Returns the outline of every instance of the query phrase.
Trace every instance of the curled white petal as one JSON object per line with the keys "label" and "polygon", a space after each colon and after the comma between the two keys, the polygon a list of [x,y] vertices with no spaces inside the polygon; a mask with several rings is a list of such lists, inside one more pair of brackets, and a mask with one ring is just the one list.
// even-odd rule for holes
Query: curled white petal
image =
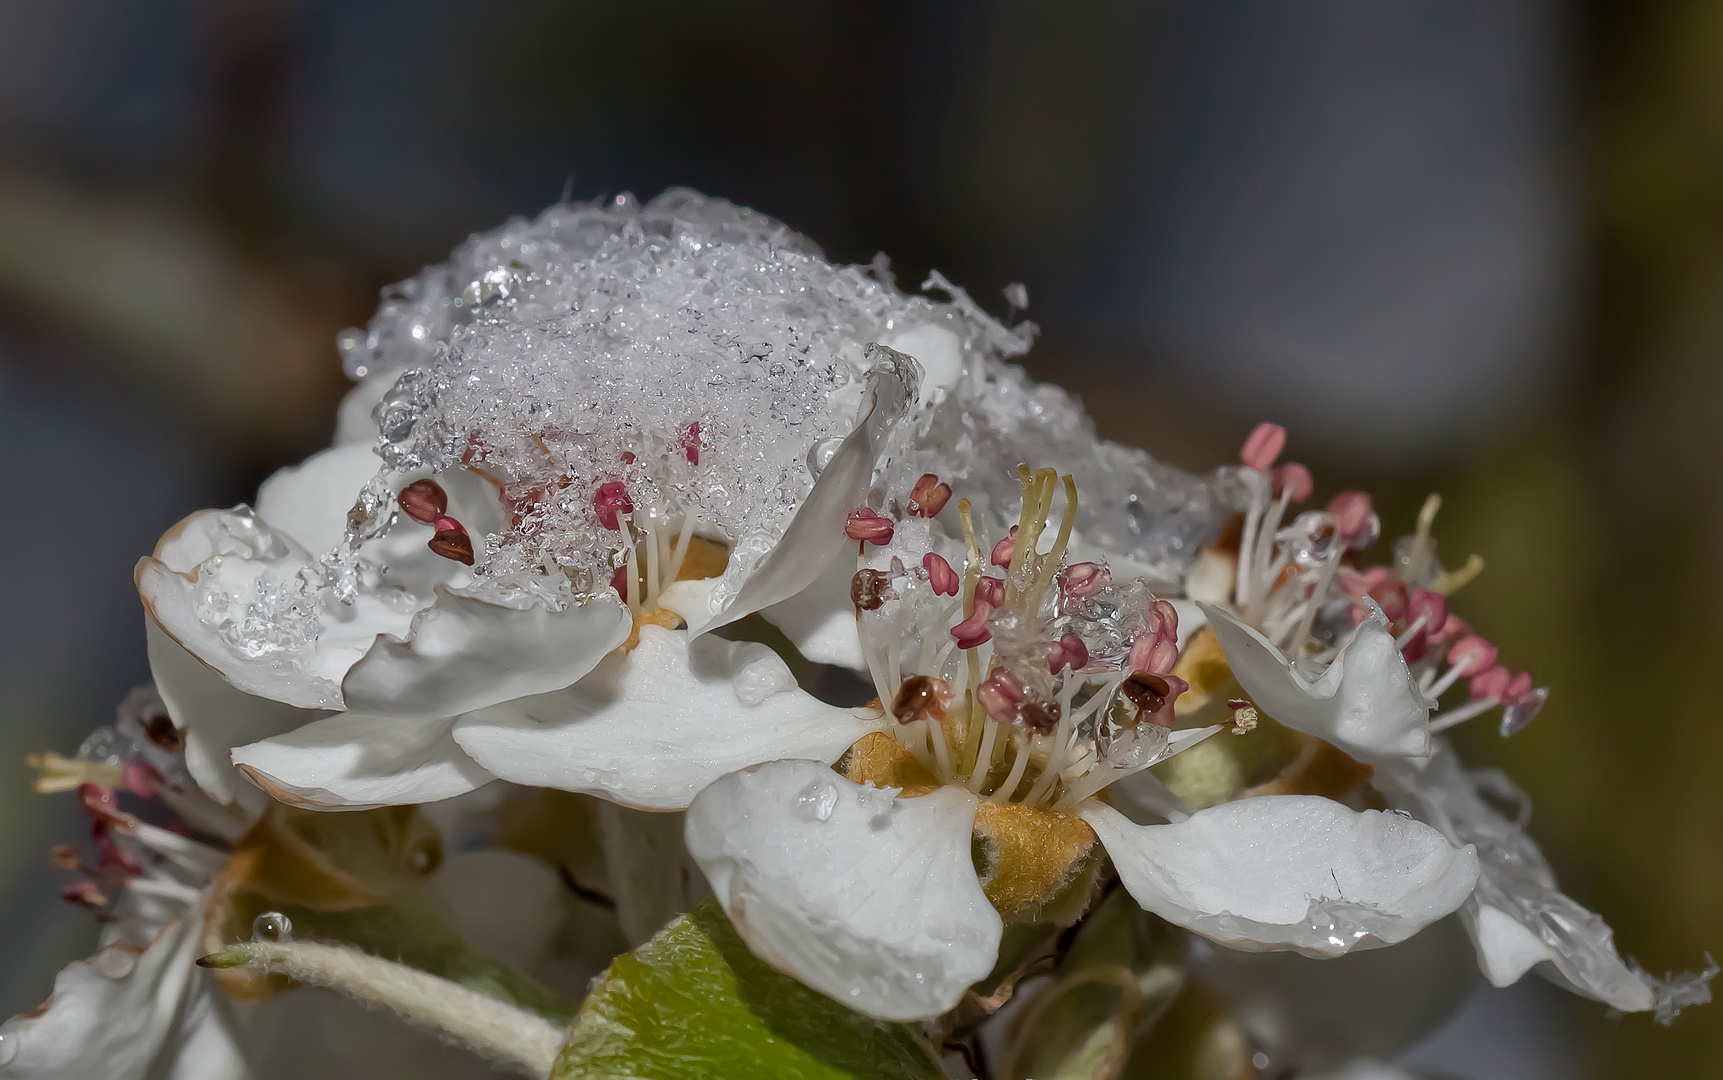
{"label": "curled white petal", "polygon": [[450,736],[454,719],[433,720],[341,713],[232,750],[232,762],[260,787],[280,801],[304,807],[358,809],[439,801],[469,792],[494,779],[463,752]]}
{"label": "curled white petal", "polygon": [[386,715],[425,717],[452,716],[522,696],[540,694],[567,687],[592,670],[603,657],[627,639],[632,622],[625,608],[613,600],[596,599],[555,612],[543,606],[509,607],[458,594],[441,588],[434,604],[417,612],[405,637],[381,637],[348,671],[341,687],[346,704],[352,711]]}
{"label": "curled white petal", "polygon": [[1258,632],[1218,605],[1200,604],[1200,608],[1214,630],[1236,678],[1255,703],[1278,722],[1364,757],[1395,756],[1422,759],[1430,754],[1429,714],[1433,704],[1420,692],[1383,619],[1375,614],[1357,625],[1332,662],[1318,674],[1308,674]]}
{"label": "curled white petal", "polygon": [[689,641],[688,633],[643,624],[636,649],[613,655],[583,681],[557,693],[516,700],[462,717],[453,738],[476,761],[494,775],[516,783],[592,793],[643,809],[684,809],[703,788],[726,773],[788,754],[831,762],[880,721],[820,702],[799,688],[783,661],[763,645],[703,637]]}
{"label": "curled white petal", "polygon": [[1086,803],[1079,813],[1096,831],[1130,893],[1146,910],[1224,944],[1243,949],[1287,949],[1313,956],[1337,956],[1353,950],[1400,942],[1464,903],[1478,877],[1478,858],[1472,847],[1454,848],[1439,832],[1407,816],[1376,811],[1355,812],[1334,801],[1314,796],[1265,796],[1211,806],[1176,824],[1140,827],[1106,804]]}
{"label": "curled white petal", "polygon": [[1480,967],[1495,986],[1508,986],[1535,967],[1558,983],[1623,1011],[1652,1011],[1669,986],[1625,964],[1614,946],[1612,931],[1603,919],[1561,892],[1551,866],[1519,825],[1503,816],[1479,791],[1479,774],[1468,773],[1447,743],[1439,740],[1430,762],[1421,769],[1403,762],[1390,762],[1378,771],[1377,784],[1391,801],[1428,822],[1456,843],[1476,844],[1483,857],[1476,894],[1461,912],[1477,948]]}
{"label": "curled white petal", "polygon": [[780,761],[726,776],[701,793],[688,812],[686,845],[713,886],[715,895],[756,954],[810,986],[867,1015],[892,1021],[933,1017],[954,1007],[967,987],[987,974],[996,960],[1003,923],[982,892],[970,856],[976,798],[960,788],[942,788],[922,797],[880,801],[818,762]]}
{"label": "curled white petal", "polygon": [[343,539],[347,513],[358,493],[378,471],[382,463],[368,444],[337,445],[311,456],[299,465],[282,468],[265,480],[257,493],[256,514],[272,527],[289,536],[312,554],[330,551]]}
{"label": "curled white petal", "polygon": [[689,619],[690,629],[697,635],[792,597],[814,582],[840,551],[850,544],[842,532],[849,511],[866,504],[878,460],[888,433],[905,411],[920,368],[912,359],[889,353],[868,371],[868,405],[853,431],[842,441],[777,543],[752,567],[734,566],[721,578],[703,617]]}
{"label": "curled white petal", "polygon": [[817,663],[833,664],[862,672],[867,670],[861,646],[854,604],[850,596],[851,581],[855,570],[853,551],[845,550],[838,554],[809,586],[794,596],[763,609],[761,615],[781,630],[803,656]]}

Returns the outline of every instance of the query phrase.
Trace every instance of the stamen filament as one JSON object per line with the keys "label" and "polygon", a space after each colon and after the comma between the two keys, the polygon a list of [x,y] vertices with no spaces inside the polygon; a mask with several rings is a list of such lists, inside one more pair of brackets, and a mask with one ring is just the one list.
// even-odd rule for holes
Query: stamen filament
{"label": "stamen filament", "polygon": [[1427,730],[1432,734],[1438,734],[1486,712],[1500,703],[1500,698],[1488,698],[1469,702],[1439,715],[1431,720]]}
{"label": "stamen filament", "polygon": [[979,795],[991,770],[992,759],[999,729],[1001,725],[984,716],[980,724],[984,730],[976,757],[972,766],[966,786],[971,793]]}
{"label": "stamen filament", "polygon": [[1026,770],[1031,749],[1030,740],[1022,736],[1014,729],[1008,745],[1017,753],[1011,769],[1004,783],[988,797],[990,802],[1007,802],[1019,785]]}

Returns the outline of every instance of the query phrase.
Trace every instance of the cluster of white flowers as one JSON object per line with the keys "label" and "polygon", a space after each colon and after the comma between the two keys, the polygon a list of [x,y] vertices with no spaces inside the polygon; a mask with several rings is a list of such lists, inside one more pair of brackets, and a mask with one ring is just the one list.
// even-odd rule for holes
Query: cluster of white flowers
{"label": "cluster of white flowers", "polygon": [[[76,758],[43,760],[45,786],[76,789],[96,828],[97,865],[63,852],[78,881],[67,892],[107,921],[102,952],[63,973],[46,1011],[0,1026],[0,1077],[264,1075],[257,1012],[191,963],[223,946],[239,897],[258,886],[259,829],[291,848],[280,814],[424,806],[447,830],[533,788],[599,799],[611,886],[691,864],[758,957],[860,1013],[887,1021],[928,1022],[960,1008],[999,961],[1007,925],[1078,922],[1112,879],[1143,909],[1226,950],[1331,957],[1398,944],[1456,912],[1491,983],[1507,985],[1532,969],[1621,1011],[1673,1012],[1708,997],[1707,975],[1660,982],[1620,959],[1603,922],[1563,895],[1520,823],[1497,810],[1506,780],[1462,768],[1440,732],[1493,709],[1507,735],[1529,724],[1548,696],[1447,607],[1479,567],[1443,568],[1432,535],[1435,500],[1383,567],[1361,560],[1382,529],[1366,495],[1353,492],[1287,519],[1314,487],[1302,465],[1278,464],[1286,432],[1260,425],[1234,465],[1197,478],[1098,438],[1074,401],[1008,363],[1030,345],[1032,326],[1005,327],[941,277],[924,284],[938,299],[900,292],[884,266],[834,267],[804,238],[764,216],[682,190],[652,200],[560,205],[470,240],[447,262],[389,290],[368,331],[342,335],[351,390],[332,447],[268,479],[252,507],[199,511],[171,530],[137,568],[155,685]],[[1275,776],[1203,787],[1172,767],[1201,758],[1211,779],[1270,729],[1294,750]],[[847,667],[876,695],[867,706],[821,700],[816,675]],[[193,842],[117,808],[116,788],[145,800],[209,842]],[[378,890],[331,865],[323,874],[356,896]],[[655,897],[665,915],[686,908],[681,892]],[[618,911],[647,934],[663,921]]]}

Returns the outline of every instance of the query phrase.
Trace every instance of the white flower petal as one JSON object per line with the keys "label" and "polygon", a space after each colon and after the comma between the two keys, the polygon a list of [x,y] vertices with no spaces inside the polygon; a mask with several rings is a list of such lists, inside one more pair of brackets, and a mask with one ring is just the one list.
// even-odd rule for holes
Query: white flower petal
{"label": "white flower petal", "polygon": [[369,443],[334,446],[311,456],[299,465],[280,469],[263,482],[258,491],[255,512],[273,528],[289,536],[312,554],[333,550],[343,539],[347,514],[361,490],[378,472],[382,464]]}
{"label": "white flower petal", "polygon": [[638,646],[629,654],[612,654],[589,677],[561,692],[510,702],[465,716],[457,723],[453,737],[469,755],[492,774],[516,783],[590,793],[644,809],[683,809],[706,785],[733,770],[787,755],[833,761],[881,721],[820,702],[799,688],[784,662],[763,645],[703,637],[689,641],[688,633],[643,624]]}
{"label": "white flower petal", "polygon": [[261,811],[267,799],[235,769],[230,760],[231,748],[283,733],[328,715],[324,712],[299,708],[242,691],[186,651],[150,618],[146,618],[146,641],[151,671],[157,688],[174,724],[184,732],[186,768],[195,782],[220,804],[240,803],[253,813]]}
{"label": "white flower petal", "polygon": [[[371,648],[380,634],[405,634],[413,611],[374,596],[362,595],[353,605],[319,604],[317,637],[298,648],[265,649],[252,656],[240,650],[206,609],[209,594],[220,592],[238,598],[253,596],[260,579],[284,588],[313,561],[307,551],[290,537],[273,528],[245,507],[227,511],[200,511],[175,526],[160,540],[156,553],[139,561],[134,575],[144,605],[157,624],[175,640],[240,690],[302,708],[333,709],[344,707],[339,683],[351,666]],[[237,600],[219,609],[243,611],[244,602]]]}
{"label": "white flower petal", "polygon": [[1174,825],[1137,826],[1106,804],[1086,803],[1079,813],[1096,831],[1130,893],[1147,910],[1226,945],[1242,949],[1288,949],[1312,956],[1338,956],[1355,948],[1397,943],[1460,906],[1479,876],[1476,851],[1452,847],[1439,832],[1404,815],[1375,811],[1355,812],[1334,801],[1314,796],[1265,796],[1211,806]]}
{"label": "white flower petal", "polygon": [[[790,598],[814,582],[840,551],[852,544],[842,533],[849,511],[867,503],[874,471],[888,433],[907,408],[911,374],[907,365],[888,355],[868,372],[869,405],[855,427],[836,450],[780,538],[751,571],[727,570],[712,598],[718,609],[709,609],[704,618],[689,621],[691,630],[698,635]],[[737,585],[731,575],[746,572],[746,578]]]}
{"label": "white flower petal", "polygon": [[967,986],[986,975],[996,961],[1003,923],[980,889],[970,854],[976,798],[961,788],[946,787],[917,798],[896,798],[880,808],[878,796],[811,761],[778,761],[721,778],[697,798],[688,813],[687,844],[736,927],[758,955],[812,987],[865,1014],[891,1021],[932,1017],[955,1007]]}
{"label": "white flower petal", "polygon": [[1362,756],[1428,757],[1432,745],[1427,723],[1432,704],[1419,690],[1384,621],[1376,614],[1356,626],[1334,660],[1320,674],[1310,677],[1262,635],[1220,606],[1203,603],[1200,607],[1218,637],[1234,675],[1253,701],[1276,721]]}
{"label": "white flower petal", "polygon": [[171,1065],[165,1061],[188,998],[204,992],[194,960],[201,954],[202,903],[170,922],[141,950],[125,941],[108,944],[89,959],[69,965],[58,974],[46,1010],[34,1016],[15,1017],[0,1027],[0,1076],[30,1080],[141,1080],[158,1068],[165,1072]]}
{"label": "white flower petal", "polygon": [[234,748],[231,761],[257,785],[279,801],[303,807],[359,809],[440,801],[470,792],[494,779],[461,750],[450,735],[454,719],[430,720],[342,713],[258,742]]}
{"label": "white flower petal", "polygon": [[1378,769],[1377,782],[1390,801],[1427,821],[1454,842],[1476,845],[1482,855],[1482,869],[1473,901],[1461,910],[1478,951],[1480,967],[1495,986],[1507,986],[1538,964],[1556,982],[1625,1012],[1653,1010],[1663,984],[1627,966],[1615,949],[1612,932],[1603,919],[1560,892],[1552,869],[1522,828],[1502,815],[1479,793],[1477,774],[1468,773],[1446,741],[1439,740],[1430,762],[1420,769],[1404,762],[1388,762]]}
{"label": "white flower petal", "polygon": [[439,588],[436,603],[416,613],[405,638],[381,637],[347,673],[341,689],[347,705],[352,711],[384,715],[426,717],[451,716],[523,696],[541,694],[572,685],[628,637],[632,621],[625,608],[613,601],[596,599],[557,612],[541,606],[510,608]]}
{"label": "white flower petal", "polygon": [[867,671],[861,647],[855,607],[849,593],[855,570],[853,552],[846,546],[827,566],[813,583],[794,596],[763,609],[761,615],[783,632],[802,655],[811,661],[842,666],[861,672]]}

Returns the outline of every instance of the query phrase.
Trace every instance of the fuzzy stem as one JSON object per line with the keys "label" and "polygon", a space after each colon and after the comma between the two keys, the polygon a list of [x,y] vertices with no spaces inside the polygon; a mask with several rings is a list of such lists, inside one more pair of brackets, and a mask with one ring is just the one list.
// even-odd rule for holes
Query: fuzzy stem
{"label": "fuzzy stem", "polygon": [[337,990],[363,1003],[384,1006],[406,1021],[430,1028],[486,1058],[506,1064],[522,1074],[537,1078],[547,1078],[565,1037],[563,1031],[538,1016],[436,976],[343,946],[308,943],[259,941],[236,943],[197,961],[201,966],[217,968],[247,967],[264,972],[281,973],[297,981]]}

